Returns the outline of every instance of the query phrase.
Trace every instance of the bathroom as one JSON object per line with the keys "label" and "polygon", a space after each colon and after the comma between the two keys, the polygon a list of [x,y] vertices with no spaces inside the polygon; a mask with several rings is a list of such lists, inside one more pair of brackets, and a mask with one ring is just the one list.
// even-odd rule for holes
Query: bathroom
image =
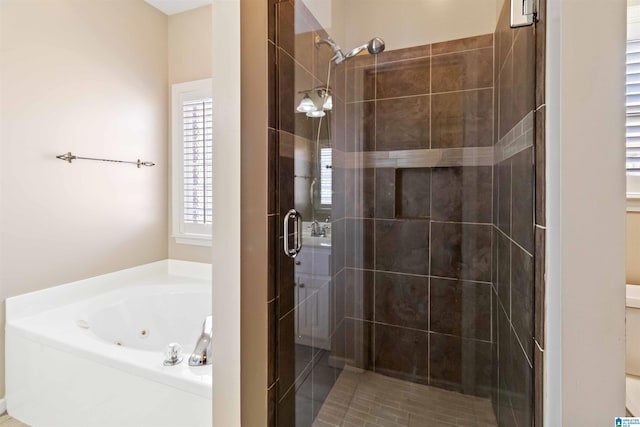
{"label": "bathroom", "polygon": [[[600,21],[602,28],[621,28],[626,14],[626,2],[551,0],[536,2],[536,19],[503,0],[405,0],[401,6],[380,0],[286,1],[212,0],[177,11],[168,8],[193,2],[58,0],[54,2],[5,0],[0,4],[2,133],[1,292],[8,333],[15,335],[13,317],[35,291],[61,292],[57,284],[85,292],[109,274],[130,274],[166,264],[170,277],[211,277],[213,335],[209,423],[218,426],[383,424],[388,415],[398,425],[604,425],[625,414],[624,283],[633,283],[637,261],[633,198],[628,206],[628,275],[625,281],[625,190],[622,144],[603,148],[603,140],[622,136],[624,95],[611,89],[622,86],[624,58],[622,31],[594,33],[583,23]],[[212,157],[211,244],[186,242],[175,209],[176,178],[174,99],[205,79],[211,79]],[[421,405],[390,415],[390,402],[369,407],[369,420],[358,405],[372,396],[381,402],[395,393]],[[14,363],[21,361],[3,348],[6,383],[22,385]],[[81,156],[156,163],[150,167],[82,160]],[[16,419],[35,425],[65,425],[27,419],[15,408]],[[12,416],[12,395],[8,385],[3,402]],[[54,400],[41,393],[31,400],[51,405]],[[68,152],[76,156],[70,163],[55,158]],[[14,391],[13,401],[36,405]],[[196,342],[182,344],[185,360]],[[82,376],[80,366],[68,376]]]}

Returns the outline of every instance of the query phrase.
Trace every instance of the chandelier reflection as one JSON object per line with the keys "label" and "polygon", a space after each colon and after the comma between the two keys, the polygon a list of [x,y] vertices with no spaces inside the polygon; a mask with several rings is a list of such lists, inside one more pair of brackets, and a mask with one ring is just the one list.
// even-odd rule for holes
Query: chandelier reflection
{"label": "chandelier reflection", "polygon": [[333,106],[331,90],[325,87],[318,87],[310,90],[300,91],[299,93],[304,95],[297,107],[296,110],[301,113],[305,113],[307,117],[316,118],[323,117],[326,115],[326,111],[332,110]]}

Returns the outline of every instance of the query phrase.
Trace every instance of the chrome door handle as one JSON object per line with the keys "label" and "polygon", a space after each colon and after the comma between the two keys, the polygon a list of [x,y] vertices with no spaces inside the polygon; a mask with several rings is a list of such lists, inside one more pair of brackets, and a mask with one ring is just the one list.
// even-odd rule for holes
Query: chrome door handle
{"label": "chrome door handle", "polygon": [[296,255],[301,251],[302,247],[302,232],[303,234],[302,225],[302,218],[300,214],[296,211],[296,234],[295,232],[296,244],[295,253]]}
{"label": "chrome door handle", "polygon": [[[285,255],[286,255],[292,258],[295,258],[302,248],[302,219],[300,214],[294,209],[290,209],[287,213],[284,218],[284,225],[283,248]],[[289,248],[289,238],[290,220],[293,219],[297,222],[296,223],[294,234],[296,244],[295,248]]]}

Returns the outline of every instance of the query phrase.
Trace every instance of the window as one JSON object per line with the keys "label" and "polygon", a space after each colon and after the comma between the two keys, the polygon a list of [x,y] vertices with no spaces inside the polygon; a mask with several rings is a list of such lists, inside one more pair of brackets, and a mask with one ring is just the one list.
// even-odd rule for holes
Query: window
{"label": "window", "polygon": [[[634,205],[640,198],[640,1],[632,0],[629,4],[627,18],[626,88],[626,161],[627,183],[627,196],[630,201],[634,198]],[[637,208],[630,205],[630,208]]]}
{"label": "window", "polygon": [[320,148],[320,205],[322,206],[331,205],[332,201],[332,152],[332,148]]}
{"label": "window", "polygon": [[640,39],[627,41],[627,49],[626,96],[626,167],[628,178],[628,193],[637,193],[640,197],[640,188],[634,188],[634,182],[639,179],[633,179],[640,176]]}
{"label": "window", "polygon": [[211,246],[212,198],[212,115],[211,79],[189,82],[172,85],[172,196],[173,236],[177,243],[207,246]]}

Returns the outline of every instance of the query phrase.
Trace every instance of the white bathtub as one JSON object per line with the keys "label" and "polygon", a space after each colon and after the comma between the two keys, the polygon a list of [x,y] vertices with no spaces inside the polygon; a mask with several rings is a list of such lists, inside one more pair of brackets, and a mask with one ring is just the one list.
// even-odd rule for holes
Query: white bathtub
{"label": "white bathtub", "polygon": [[[6,303],[6,391],[7,411],[14,417],[34,427],[153,426],[211,426],[212,366],[190,367],[186,361],[196,342],[205,317],[211,313],[211,265],[166,260],[8,299]],[[164,350],[170,342],[178,342],[184,349],[183,362],[175,366],[163,366]]]}

